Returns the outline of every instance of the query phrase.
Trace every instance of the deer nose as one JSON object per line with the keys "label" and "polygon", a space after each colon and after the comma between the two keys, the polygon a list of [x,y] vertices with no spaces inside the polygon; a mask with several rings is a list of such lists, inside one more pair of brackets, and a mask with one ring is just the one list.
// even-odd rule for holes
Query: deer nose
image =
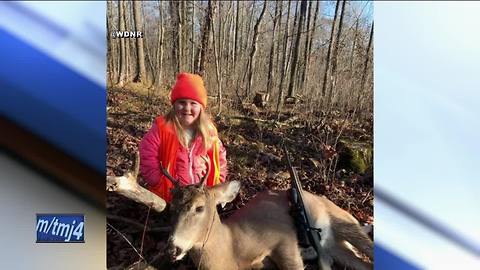
{"label": "deer nose", "polygon": [[178,256],[182,254],[183,250],[179,247],[175,246],[172,241],[169,241],[167,249],[168,255],[169,255],[171,260],[174,261],[175,261]]}
{"label": "deer nose", "polygon": [[182,254],[182,249],[178,247],[175,247],[175,257],[176,257]]}

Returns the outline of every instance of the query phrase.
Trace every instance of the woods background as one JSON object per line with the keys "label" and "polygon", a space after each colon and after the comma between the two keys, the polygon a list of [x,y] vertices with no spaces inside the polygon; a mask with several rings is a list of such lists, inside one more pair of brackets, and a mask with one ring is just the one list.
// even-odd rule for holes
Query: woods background
{"label": "woods background", "polygon": [[355,110],[364,113],[372,113],[373,108],[372,59],[372,37],[373,33],[372,6],[371,2],[341,1],[336,2],[308,1],[165,1],[153,2],[126,1],[120,2],[108,1],[108,31],[143,31],[144,38],[119,38],[112,40],[112,35],[108,35],[108,85],[123,86],[131,82],[140,83],[155,92],[171,87],[178,73],[184,71],[196,73],[203,76],[210,96],[215,97],[216,114],[231,103],[237,105],[252,101],[257,93],[261,93],[263,101],[278,109],[286,98],[287,102],[303,102],[308,105],[309,111],[334,108],[341,111]]}
{"label": "woods background", "polygon": [[[107,12],[108,42],[107,87],[108,94],[107,105],[107,175],[122,175],[132,168],[140,140],[151,126],[156,116],[163,114],[171,108],[169,93],[179,72],[193,72],[203,76],[209,96],[208,112],[214,117],[222,141],[227,149],[228,179],[242,181],[241,193],[219,216],[227,217],[262,189],[289,189],[290,181],[281,146],[282,141],[291,152],[304,188],[316,194],[322,194],[351,213],[363,224],[373,224],[373,6],[371,2],[341,1],[108,1]],[[169,230],[166,214],[152,212],[144,205],[138,204],[110,191],[107,197],[107,265],[109,269],[154,269],[162,258]],[[143,38],[113,38],[114,31],[143,31]],[[190,261],[184,259],[172,269],[194,269]],[[334,269],[345,269],[335,264]],[[305,269],[315,269],[311,264]]]}

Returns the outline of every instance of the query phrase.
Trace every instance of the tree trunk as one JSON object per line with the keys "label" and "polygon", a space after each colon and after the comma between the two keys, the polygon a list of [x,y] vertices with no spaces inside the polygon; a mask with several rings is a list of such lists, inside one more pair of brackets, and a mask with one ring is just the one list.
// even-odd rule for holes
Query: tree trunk
{"label": "tree trunk", "polygon": [[181,42],[181,30],[179,14],[179,3],[180,2],[171,0],[170,3],[170,16],[172,23],[173,21],[172,28],[172,36],[173,40],[172,53],[172,65],[174,69],[174,73],[177,74],[180,72],[180,62],[181,46],[180,48]]}
{"label": "tree trunk", "polygon": [[107,59],[108,63],[107,70],[107,85],[113,83],[114,79],[116,76],[114,71],[114,67],[113,60],[114,62],[113,51],[113,45],[111,36],[112,30],[112,25],[111,25],[113,21],[112,16],[112,1],[108,1],[107,4],[107,22],[106,20],[107,26]]}
{"label": "tree trunk", "polygon": [[156,81],[156,85],[159,86],[163,76],[162,77],[163,69],[163,54],[164,50],[163,45],[164,32],[163,19],[163,12],[162,1],[160,0],[158,1],[159,17],[158,33],[157,48],[157,70],[159,74],[157,75],[158,83]]}
{"label": "tree trunk", "polygon": [[[126,78],[128,77],[127,72],[127,55],[126,44],[125,39],[121,38],[119,38],[120,48],[120,68],[118,81],[117,83],[119,87],[123,86],[126,82]],[[119,16],[118,15],[119,21],[119,30],[121,31],[125,31],[125,9],[124,2],[118,2]]]}
{"label": "tree trunk", "polygon": [[[217,85],[217,98],[218,108],[217,115],[220,115],[221,111],[222,103],[222,78],[220,74],[220,70],[219,57],[218,53],[216,37],[215,32],[215,27],[212,28],[213,32],[213,43],[215,62],[216,79]],[[214,13],[212,17],[213,25],[215,25],[215,17]],[[220,16],[219,16],[218,20],[221,20]],[[217,1],[215,4],[219,4]],[[220,10],[219,13],[220,14]]]}
{"label": "tree trunk", "polygon": [[191,48],[192,52],[190,60],[191,66],[190,64],[190,68],[191,72],[194,72],[195,68],[195,3],[196,2],[192,1],[192,26],[191,30],[192,32],[190,38],[192,43],[192,47]]}
{"label": "tree trunk", "polygon": [[362,108],[362,104],[360,104],[360,101],[362,97],[363,93],[365,93],[365,85],[367,77],[368,67],[370,57],[369,56],[373,38],[374,25],[372,22],[371,29],[369,39],[369,41],[365,57],[365,61],[363,70],[362,74],[360,91],[358,93],[357,103],[358,105],[356,106],[360,106],[360,111]]}
{"label": "tree trunk", "polygon": [[283,46],[283,53],[281,69],[281,73],[279,87],[278,99],[277,102],[276,111],[279,112],[280,106],[282,100],[283,92],[283,85],[286,71],[287,51],[288,40],[289,30],[289,21],[290,15],[291,1],[288,1],[287,14],[287,20],[285,26],[285,32]]}
{"label": "tree trunk", "polygon": [[203,77],[205,70],[206,54],[208,50],[210,33],[212,25],[213,8],[212,5],[211,0],[208,0],[208,6],[207,11],[205,17],[205,22],[202,37],[201,49],[200,54],[200,59],[198,68],[196,73]]}
{"label": "tree trunk", "polygon": [[336,26],[336,22],[338,10],[341,1],[337,1],[335,11],[334,19],[332,23],[332,27],[331,32],[329,45],[327,53],[326,62],[323,81],[322,88],[322,94],[323,104],[327,104],[327,98],[326,94],[327,88],[327,78],[329,77],[330,63],[331,55],[331,51],[333,47],[334,41],[334,35]]}
{"label": "tree trunk", "polygon": [[255,57],[257,46],[258,37],[258,33],[259,27],[265,13],[267,4],[267,1],[265,0],[264,3],[261,13],[255,24],[254,28],[253,32],[254,30],[252,41],[252,49],[250,54],[250,58],[248,72],[248,82],[246,90],[246,95],[250,94],[253,78],[253,71],[255,68]]}
{"label": "tree trunk", "polygon": [[294,90],[295,84],[295,79],[297,75],[298,57],[298,56],[300,49],[300,40],[304,21],[306,10],[307,4],[306,0],[302,0],[301,2],[300,11],[300,15],[299,17],[297,31],[295,44],[295,48],[293,52],[292,64],[291,68],[290,79],[287,96],[289,97],[293,97],[294,96],[295,88]]}
{"label": "tree trunk", "polygon": [[336,75],[337,61],[339,48],[339,44],[342,31],[343,22],[346,0],[344,0],[340,11],[340,18],[338,30],[332,57],[332,67],[330,84],[331,84],[329,93],[328,97],[328,101],[331,103],[333,102],[336,94],[336,89],[337,73]]}
{"label": "tree trunk", "polygon": [[235,73],[236,67],[237,54],[238,38],[239,20],[240,7],[240,3],[239,0],[237,0],[236,3],[236,17],[235,22],[234,41],[234,47],[232,60],[233,64],[233,70]]}
{"label": "tree trunk", "polygon": [[[231,37],[233,32],[234,22],[233,24],[234,18],[234,3],[233,1],[229,3],[228,18],[228,23],[226,39],[226,43],[227,47],[225,51],[226,55],[227,68],[226,69],[227,74],[232,74],[231,68],[233,65],[232,56],[233,58],[233,53],[232,48],[233,50],[233,45],[231,39]],[[227,76],[226,79],[226,83],[228,83],[232,76]]]}
{"label": "tree trunk", "polygon": [[183,38],[183,30],[184,22],[183,11],[182,9],[184,1],[176,1],[176,7],[177,29],[176,43],[177,47],[177,66],[176,68],[177,74],[181,72],[183,67],[183,43],[184,45]]}
{"label": "tree trunk", "polygon": [[141,40],[146,39],[145,40],[144,46],[145,44],[146,59],[148,60],[149,68],[150,66],[150,71],[152,76],[149,79],[148,73],[143,73],[146,74],[143,78],[145,78],[141,81],[144,83],[148,82],[147,87],[151,86],[152,79],[151,78],[155,78],[154,69],[155,69],[152,60],[152,56],[150,48],[148,45],[147,35],[144,34],[143,31],[148,28],[146,26],[147,23],[146,18],[147,18],[144,12],[143,4],[144,3],[140,2],[140,6],[142,7],[142,15],[144,19],[144,21],[142,27],[143,28],[142,32],[145,36]]}
{"label": "tree trunk", "polygon": [[[349,91],[351,91],[351,93],[355,93],[354,88],[355,90],[355,73],[354,68],[355,56],[355,52],[357,41],[359,23],[359,19],[358,18],[355,25],[355,29],[352,47],[349,59],[350,59],[349,75],[350,79],[350,84]],[[347,102],[345,106],[345,110],[349,110],[350,105],[350,101],[354,98],[352,96],[348,96],[350,97],[347,97]]]}
{"label": "tree trunk", "polygon": [[272,87],[273,89],[272,83],[274,76],[273,62],[274,62],[275,41],[275,38],[277,23],[279,16],[278,11],[279,13],[279,2],[276,2],[275,9],[275,16],[273,21],[272,42],[270,50],[269,65],[267,83],[267,93],[271,94],[271,93]]}
{"label": "tree trunk", "polygon": [[186,0],[181,0],[179,3],[179,14],[180,22],[179,24],[181,28],[180,43],[180,63],[179,70],[180,72],[184,71],[186,65],[186,61],[187,41],[186,43],[187,37],[187,31],[186,16],[187,18],[186,10],[187,12],[186,4]]}
{"label": "tree trunk", "polygon": [[[290,45],[288,55],[286,64],[285,69],[285,73],[287,73],[287,71],[291,69],[291,60],[293,53],[294,48],[293,37],[290,41]],[[299,8],[298,1],[296,1],[295,6],[294,18],[293,22],[293,26],[291,28],[291,32],[290,30],[291,35],[294,33],[297,26]]]}
{"label": "tree trunk", "polygon": [[[137,36],[136,40],[137,62],[137,72],[136,76],[134,80],[136,82],[144,82],[146,73],[145,62],[144,49],[143,38],[138,38]],[[143,19],[141,18],[142,8],[141,3],[138,1],[132,1],[133,3],[133,8],[135,27],[135,31],[139,31],[143,32],[143,25],[141,21]]]}
{"label": "tree trunk", "polygon": [[[134,47],[133,43],[135,42],[131,39],[127,39],[125,40],[126,48],[126,68],[127,70],[126,75],[126,79],[127,81],[131,81],[132,69],[132,63],[131,59],[132,51],[131,51]],[[131,22],[129,14],[130,15],[131,14],[128,1],[123,1],[124,7],[124,13],[126,29],[133,29],[134,27]]]}
{"label": "tree trunk", "polygon": [[307,29],[306,33],[307,33],[305,45],[304,69],[302,74],[302,78],[301,82],[302,82],[301,88],[306,90],[307,86],[307,79],[310,59],[311,57],[311,51],[312,41],[314,38],[317,17],[319,9],[319,3],[317,0],[316,4],[315,13],[313,17],[313,25],[311,29],[310,28],[311,15],[311,11],[313,3],[311,2],[309,6],[308,16],[307,23]]}
{"label": "tree trunk", "polygon": [[[276,57],[275,64],[275,71],[276,75],[281,73],[280,68],[281,68],[280,63],[280,57],[282,54],[282,46],[279,46],[283,43],[280,41],[284,39],[281,38],[282,29],[282,25],[283,7],[283,1],[279,1],[279,18],[277,29],[277,35],[276,33],[277,39],[277,43],[275,57]],[[277,78],[279,77],[278,75]]]}

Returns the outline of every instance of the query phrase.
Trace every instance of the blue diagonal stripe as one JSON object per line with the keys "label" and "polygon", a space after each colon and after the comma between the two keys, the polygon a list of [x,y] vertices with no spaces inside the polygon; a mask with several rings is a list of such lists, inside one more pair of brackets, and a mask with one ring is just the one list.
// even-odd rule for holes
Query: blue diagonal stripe
{"label": "blue diagonal stripe", "polygon": [[105,173],[106,129],[106,90],[100,86],[29,45],[4,30],[0,28],[0,58],[2,62],[0,66],[0,114],[8,118],[60,148],[64,151],[95,169],[101,173]]}
{"label": "blue diagonal stripe", "polygon": [[388,250],[381,246],[375,243],[375,252],[374,263],[375,269],[384,270],[384,269],[389,270],[419,270],[422,268],[417,267],[401,258],[395,255]]}

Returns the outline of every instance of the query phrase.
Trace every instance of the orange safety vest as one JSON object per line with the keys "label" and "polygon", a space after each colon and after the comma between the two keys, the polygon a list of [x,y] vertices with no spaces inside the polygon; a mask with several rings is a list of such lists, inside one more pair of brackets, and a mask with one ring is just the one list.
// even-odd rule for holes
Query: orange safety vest
{"label": "orange safety vest", "polygon": [[[160,141],[161,143],[158,152],[159,160],[172,176],[175,176],[175,169],[177,154],[180,144],[175,129],[174,124],[165,120],[163,116],[158,116],[155,121],[158,128]],[[206,152],[211,162],[210,167],[210,172],[206,181],[206,186],[213,186],[220,183],[220,141],[219,141],[216,128],[212,125],[212,129],[214,138],[212,147]],[[149,187],[149,190],[161,197],[166,201],[170,202],[172,198],[170,191],[174,186],[172,182],[161,173],[159,184],[153,187]]]}

